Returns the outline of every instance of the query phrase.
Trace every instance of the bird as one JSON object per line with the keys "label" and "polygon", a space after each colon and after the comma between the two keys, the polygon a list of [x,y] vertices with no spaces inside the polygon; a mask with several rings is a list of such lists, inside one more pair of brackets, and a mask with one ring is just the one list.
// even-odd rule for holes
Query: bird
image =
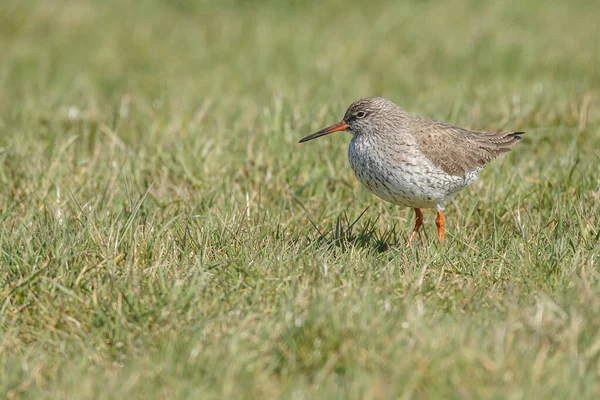
{"label": "bird", "polygon": [[352,170],[359,181],[371,192],[382,199],[395,205],[413,208],[415,213],[415,225],[408,237],[407,246],[411,245],[423,224],[423,214],[421,209],[433,209],[437,210],[436,225],[439,244],[444,242],[445,232],[444,203],[454,198],[456,194],[477,180],[478,175],[488,162],[511,150],[525,132],[511,131],[478,131],[466,129],[444,122],[409,113],[390,100],[380,97],[358,99],[350,105],[341,121],[301,139],[300,144],[338,131],[348,131],[352,136],[348,149],[348,157]]}

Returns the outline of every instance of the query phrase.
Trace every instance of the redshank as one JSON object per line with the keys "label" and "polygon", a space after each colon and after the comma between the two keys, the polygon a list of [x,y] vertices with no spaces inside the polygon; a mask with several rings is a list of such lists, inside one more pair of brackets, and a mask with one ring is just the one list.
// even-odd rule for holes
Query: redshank
{"label": "redshank", "polygon": [[353,136],[348,149],[348,158],[357,179],[373,193],[384,200],[397,205],[414,208],[416,217],[414,229],[408,237],[408,246],[415,239],[423,222],[422,208],[435,208],[437,212],[436,222],[438,239],[441,244],[444,239],[444,202],[452,199],[459,191],[473,183],[482,169],[489,161],[510,150],[524,132],[496,131],[471,131],[447,123],[410,114],[391,101],[378,97],[360,99],[351,104],[340,122],[301,139],[301,143],[338,131],[349,131]]}

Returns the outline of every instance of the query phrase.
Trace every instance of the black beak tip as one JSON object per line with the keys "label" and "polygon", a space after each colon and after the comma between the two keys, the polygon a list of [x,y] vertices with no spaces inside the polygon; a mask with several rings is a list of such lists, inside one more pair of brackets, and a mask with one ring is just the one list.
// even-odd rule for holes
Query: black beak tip
{"label": "black beak tip", "polygon": [[316,138],[322,136],[322,135],[313,134],[308,136],[301,138],[298,143],[303,143]]}

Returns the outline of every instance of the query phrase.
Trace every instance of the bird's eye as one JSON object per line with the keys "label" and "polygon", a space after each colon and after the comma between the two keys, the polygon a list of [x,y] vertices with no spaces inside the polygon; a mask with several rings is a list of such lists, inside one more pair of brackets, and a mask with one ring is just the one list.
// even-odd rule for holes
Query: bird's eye
{"label": "bird's eye", "polygon": [[364,118],[366,116],[366,112],[362,111],[358,111],[360,112],[356,113],[356,117],[359,118]]}

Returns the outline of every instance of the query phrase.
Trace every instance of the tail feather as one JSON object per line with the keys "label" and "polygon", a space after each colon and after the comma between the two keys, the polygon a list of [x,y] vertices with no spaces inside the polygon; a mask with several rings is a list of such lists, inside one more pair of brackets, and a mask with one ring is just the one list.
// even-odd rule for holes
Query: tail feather
{"label": "tail feather", "polygon": [[521,131],[517,132],[511,132],[510,135],[511,136],[516,139],[519,140],[521,140],[521,136],[519,135],[524,135],[525,133],[524,131]]}

